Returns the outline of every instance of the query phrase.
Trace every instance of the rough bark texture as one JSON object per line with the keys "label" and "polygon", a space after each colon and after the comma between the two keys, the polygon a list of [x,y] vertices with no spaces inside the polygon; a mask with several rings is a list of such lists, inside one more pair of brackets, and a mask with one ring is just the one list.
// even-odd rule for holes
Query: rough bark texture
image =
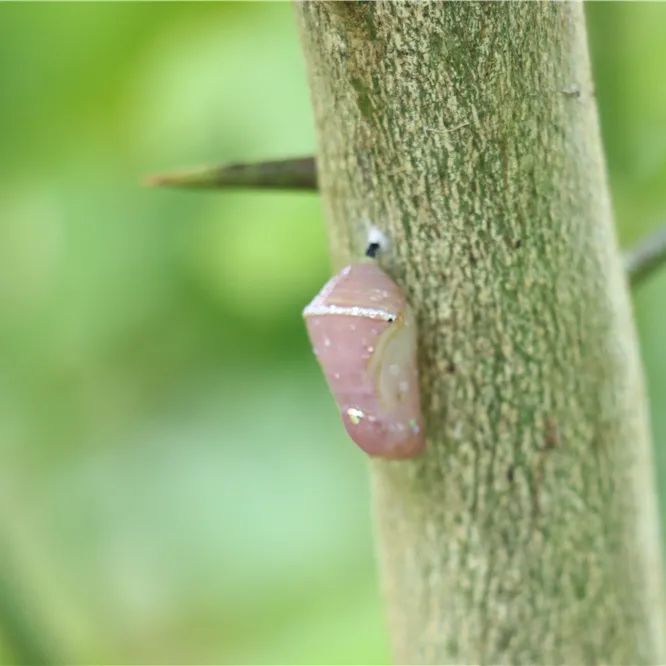
{"label": "rough bark texture", "polygon": [[613,230],[588,58],[582,5],[564,3],[315,3],[297,4],[316,115],[320,183],[335,267],[363,256],[368,219],[380,227],[393,242],[381,263],[407,291],[419,322],[421,385],[429,440],[427,454],[410,462],[372,463],[379,554],[395,658],[398,663],[624,664],[663,663],[661,569],[645,401],[627,290]]}

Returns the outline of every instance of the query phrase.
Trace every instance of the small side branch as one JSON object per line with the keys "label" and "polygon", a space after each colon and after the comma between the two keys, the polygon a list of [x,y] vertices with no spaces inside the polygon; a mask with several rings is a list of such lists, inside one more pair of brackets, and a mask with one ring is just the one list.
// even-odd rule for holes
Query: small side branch
{"label": "small side branch", "polygon": [[314,156],[288,159],[250,163],[236,163],[153,175],[146,177],[145,185],[198,189],[223,189],[235,187],[270,189],[291,189],[313,191],[317,190],[316,166]]}
{"label": "small side branch", "polygon": [[666,263],[666,225],[653,232],[640,242],[634,247],[625,252],[624,258],[625,268],[627,272],[630,285],[635,286],[641,282],[663,264]]}

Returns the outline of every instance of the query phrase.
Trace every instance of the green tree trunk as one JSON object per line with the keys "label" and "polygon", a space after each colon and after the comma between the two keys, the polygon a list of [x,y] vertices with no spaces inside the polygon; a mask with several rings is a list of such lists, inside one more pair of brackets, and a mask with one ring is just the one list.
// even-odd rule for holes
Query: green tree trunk
{"label": "green tree trunk", "polygon": [[392,240],[382,264],[407,291],[419,322],[421,388],[428,435],[428,453],[411,462],[372,462],[378,549],[395,659],[400,663],[621,664],[664,663],[661,567],[645,399],[628,294],[613,228],[580,3],[349,3],[311,2],[296,4],[316,115],[319,177],[335,266],[361,258],[369,219]]}

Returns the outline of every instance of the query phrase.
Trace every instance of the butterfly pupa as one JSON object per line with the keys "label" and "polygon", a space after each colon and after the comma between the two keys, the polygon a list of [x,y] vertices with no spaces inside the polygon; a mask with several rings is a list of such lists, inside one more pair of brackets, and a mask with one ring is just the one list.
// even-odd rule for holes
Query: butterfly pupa
{"label": "butterfly pupa", "polygon": [[369,455],[391,459],[415,457],[425,446],[418,384],[416,326],[412,312],[401,289],[374,261],[348,265],[327,283],[302,313],[314,350],[339,409],[345,428],[353,441]]}

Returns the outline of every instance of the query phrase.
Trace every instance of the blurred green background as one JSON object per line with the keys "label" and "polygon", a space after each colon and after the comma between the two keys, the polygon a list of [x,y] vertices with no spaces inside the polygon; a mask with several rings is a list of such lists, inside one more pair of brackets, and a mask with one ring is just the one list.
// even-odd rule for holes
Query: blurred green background
{"label": "blurred green background", "polygon": [[[344,435],[306,340],[299,312],[329,273],[319,201],[313,194],[245,193],[188,193],[142,189],[137,184],[143,173],[200,163],[306,154],[314,150],[313,124],[295,24],[290,4],[4,4],[0,5],[0,647],[0,662],[55,660],[73,663],[383,663],[388,653],[374,567],[365,461]],[[587,9],[598,97],[619,233],[624,246],[666,220],[666,4],[590,4]],[[666,269],[634,294],[651,402],[662,504],[666,495],[666,346]]]}

